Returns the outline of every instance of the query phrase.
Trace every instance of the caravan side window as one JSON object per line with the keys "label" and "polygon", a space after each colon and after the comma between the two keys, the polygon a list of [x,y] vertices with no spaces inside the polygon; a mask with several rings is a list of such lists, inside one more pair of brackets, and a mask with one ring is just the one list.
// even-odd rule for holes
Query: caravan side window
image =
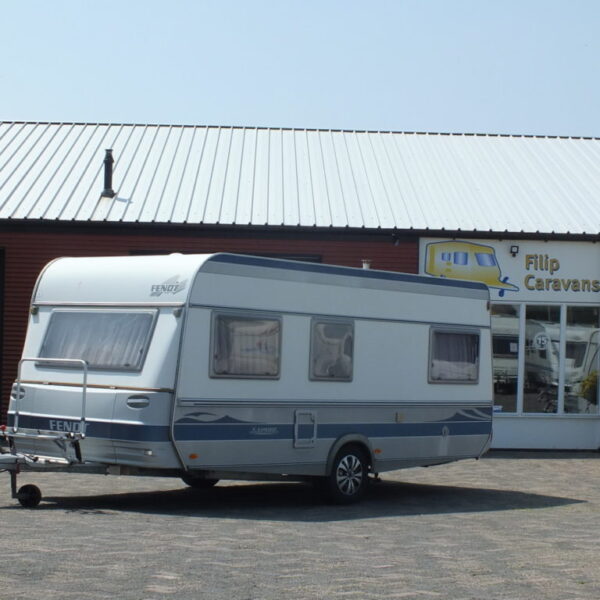
{"label": "caravan side window", "polygon": [[460,331],[448,329],[432,329],[430,337],[430,354],[429,383],[477,383],[479,366],[479,332],[471,331]]}
{"label": "caravan side window", "polygon": [[310,379],[326,381],[351,381],[353,374],[353,352],[354,324],[350,322],[315,318],[312,322],[311,332]]}
{"label": "caravan side window", "polygon": [[227,314],[214,314],[213,320],[211,377],[225,377],[278,378],[280,373],[281,323],[281,319],[276,317],[259,317],[231,313]]}

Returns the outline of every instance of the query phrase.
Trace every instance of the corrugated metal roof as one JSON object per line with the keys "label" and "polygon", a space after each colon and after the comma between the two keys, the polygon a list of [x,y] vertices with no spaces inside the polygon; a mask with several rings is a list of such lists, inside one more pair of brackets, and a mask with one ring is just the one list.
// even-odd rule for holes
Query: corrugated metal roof
{"label": "corrugated metal roof", "polygon": [[[0,219],[98,222],[203,224],[392,229],[600,234],[600,139],[514,136],[150,125],[69,123],[0,122]],[[115,198],[102,197],[104,150],[113,148]]]}

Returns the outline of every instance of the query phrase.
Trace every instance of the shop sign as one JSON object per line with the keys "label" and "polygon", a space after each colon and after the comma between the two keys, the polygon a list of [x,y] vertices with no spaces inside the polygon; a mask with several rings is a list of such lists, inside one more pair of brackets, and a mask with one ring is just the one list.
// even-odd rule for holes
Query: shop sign
{"label": "shop sign", "polygon": [[483,282],[489,286],[492,299],[564,302],[596,302],[600,300],[600,246],[592,243],[578,242],[495,241],[483,240],[423,238],[420,243],[420,272],[426,275]]}

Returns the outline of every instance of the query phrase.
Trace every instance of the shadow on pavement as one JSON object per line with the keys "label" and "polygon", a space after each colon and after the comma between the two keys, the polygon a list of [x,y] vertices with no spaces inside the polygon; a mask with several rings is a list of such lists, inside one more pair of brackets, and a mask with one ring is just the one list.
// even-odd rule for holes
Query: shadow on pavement
{"label": "shadow on pavement", "polygon": [[[104,513],[119,511],[175,516],[279,521],[326,522],[398,516],[405,516],[538,509],[575,504],[582,500],[514,491],[382,481],[371,486],[367,497],[358,505],[344,506],[327,505],[311,485],[292,483],[244,483],[220,486],[208,490],[196,491],[189,488],[152,492],[140,492],[71,497],[53,496],[45,498],[35,511],[55,510]],[[25,510],[16,504],[15,509]]]}

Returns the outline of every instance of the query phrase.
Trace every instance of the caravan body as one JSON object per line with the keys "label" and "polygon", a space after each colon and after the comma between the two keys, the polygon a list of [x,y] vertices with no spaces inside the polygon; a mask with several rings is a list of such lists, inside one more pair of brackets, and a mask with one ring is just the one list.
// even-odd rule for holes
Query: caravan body
{"label": "caravan body", "polygon": [[274,476],[330,476],[341,448],[352,447],[372,473],[404,467],[435,464],[482,455],[491,439],[492,387],[489,293],[484,284],[228,254],[178,255],[59,259],[49,264],[40,276],[33,296],[28,331],[18,380],[12,391],[8,432],[15,449],[22,454],[50,457],[65,456],[72,437],[80,437],[73,461],[111,466],[113,472],[154,473],[211,479]]}

